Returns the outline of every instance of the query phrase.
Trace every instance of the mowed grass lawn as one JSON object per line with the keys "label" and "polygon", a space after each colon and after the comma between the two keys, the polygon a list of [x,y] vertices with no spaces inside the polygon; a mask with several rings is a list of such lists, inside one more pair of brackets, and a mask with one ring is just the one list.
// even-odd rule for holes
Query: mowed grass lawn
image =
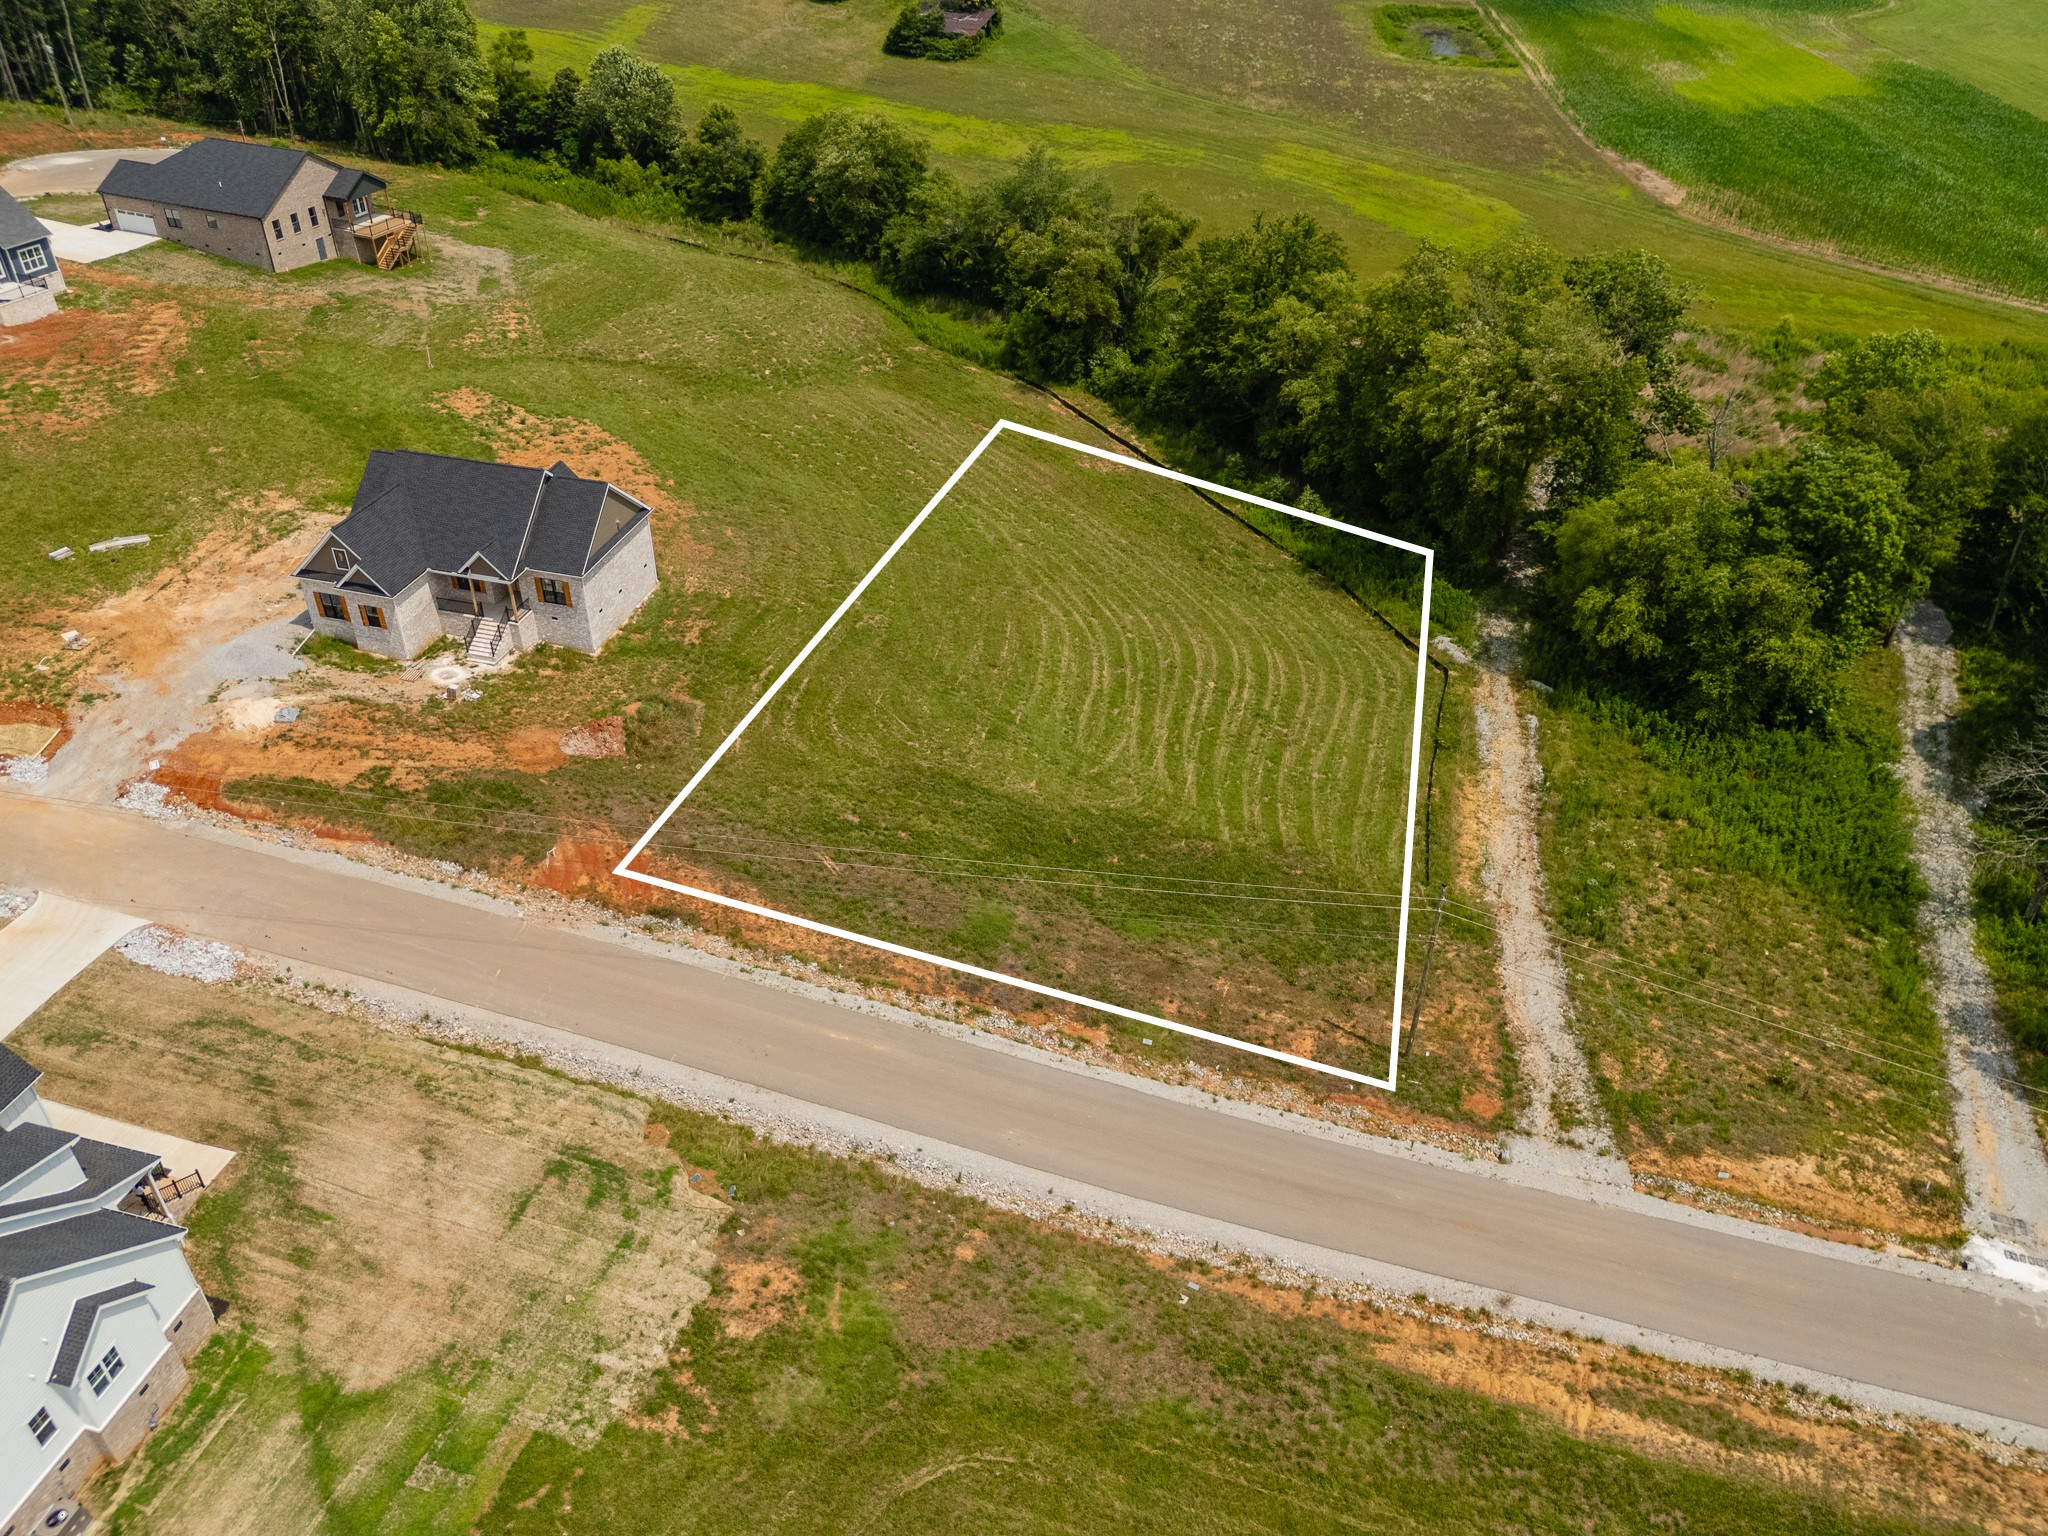
{"label": "mowed grass lawn", "polygon": [[2036,299],[2048,294],[2048,128],[2023,61],[1987,81],[1982,61],[1990,49],[2017,62],[2040,57],[2039,20],[1978,8],[1939,11],[1951,33],[1969,28],[1978,40],[1952,73],[1940,38],[1927,37],[1908,59],[1872,45],[1847,18],[1860,4],[1786,4],[1722,9],[1646,0],[1503,0],[1501,8],[1540,55],[1571,109],[1597,140],[1670,176],[1705,204],[1752,226],[1893,265],[1948,274]]}
{"label": "mowed grass lawn", "polygon": [[1908,1533],[2023,1520],[2036,1473],[1937,1433],[1853,1420],[1784,1389],[1578,1340],[1487,1335],[1474,1316],[1347,1304],[1104,1243],[913,1183],[881,1164],[772,1145],[731,1123],[304,1005],[261,984],[207,986],[157,975],[107,956],[11,1038],[63,1099],[236,1148],[237,1162],[194,1212],[189,1252],[206,1290],[229,1304],[184,1396],[129,1464],[103,1472],[87,1496],[105,1529],[126,1536],[416,1536],[793,1531],[1353,1532]]}
{"label": "mowed grass lawn", "polygon": [[998,438],[714,771],[655,845],[655,854],[742,875],[744,888],[807,916],[1384,1076],[1417,678],[1416,658],[1371,613],[1181,485],[1013,433]]}
{"label": "mowed grass lawn", "polygon": [[1703,324],[1765,330],[1787,315],[1817,334],[1926,327],[1967,339],[2048,335],[2043,319],[1764,248],[1737,234],[1703,227],[1641,195],[1568,130],[1520,71],[1461,68],[1399,57],[1377,39],[1366,0],[1131,0],[1113,7],[1063,0],[1007,5],[1004,35],[979,58],[958,64],[888,58],[878,44],[899,6],[892,0],[734,0],[717,8],[619,0],[483,0],[478,13],[491,25],[528,28],[544,69],[585,64],[601,45],[621,41],[669,68],[687,114],[721,101],[770,144],[804,115],[838,106],[883,112],[928,137],[938,164],[970,180],[989,174],[1037,140],[1102,173],[1123,196],[1153,189],[1201,220],[1204,234],[1238,230],[1258,212],[1307,210],[1341,235],[1368,274],[1392,268],[1424,238],[1462,247],[1524,229],[1570,250],[1636,245],[1658,251],[1703,292]]}

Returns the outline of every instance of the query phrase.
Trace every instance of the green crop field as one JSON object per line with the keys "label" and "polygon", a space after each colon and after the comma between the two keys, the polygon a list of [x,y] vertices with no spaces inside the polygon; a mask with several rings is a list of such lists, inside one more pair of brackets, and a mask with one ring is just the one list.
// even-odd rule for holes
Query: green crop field
{"label": "green crop field", "polygon": [[2048,11],[2028,0],[1896,0],[1896,4],[1859,10],[1852,21],[1855,29],[1908,61],[1950,75],[2037,116],[2048,115]]}
{"label": "green crop field", "polygon": [[[1876,45],[1848,17],[1854,5],[1789,3],[1705,8],[1651,0],[1505,0],[1500,8],[1537,52],[1574,114],[1597,140],[1671,178],[1702,204],[1749,226],[1890,265],[1949,275],[2037,299],[2048,296],[2048,122],[2040,118],[2038,18],[1943,6],[1893,24],[1903,52]],[[1942,37],[1972,31],[1970,55],[1952,66]]]}
{"label": "green crop field", "polygon": [[884,112],[931,139],[937,163],[970,179],[988,174],[1038,140],[1101,172],[1124,196],[1151,188],[1199,218],[1207,234],[1242,228],[1257,211],[1309,211],[1341,234],[1366,272],[1388,270],[1425,238],[1466,247],[1523,228],[1573,251],[1625,244],[1655,249],[1703,292],[1702,322],[1732,329],[1768,328],[1788,314],[1810,334],[1923,326],[1964,339],[2048,336],[2044,318],[1848,270],[1692,222],[1638,192],[1570,132],[1519,69],[1458,67],[1400,56],[1383,43],[1362,0],[1294,0],[1254,7],[1241,0],[1133,0],[1113,8],[1066,0],[1006,6],[1005,34],[979,58],[955,65],[888,57],[878,47],[897,6],[890,0],[735,0],[716,8],[602,0],[481,0],[487,24],[527,28],[543,69],[584,65],[603,44],[622,41],[669,68],[687,113],[716,101],[733,106],[751,131],[771,142],[802,116],[836,105]]}
{"label": "green crop field", "polygon": [[721,872],[720,884],[816,919],[1383,1076],[1417,669],[1413,653],[1353,601],[1179,485],[1009,433],[991,447],[708,778],[654,846],[655,854]]}

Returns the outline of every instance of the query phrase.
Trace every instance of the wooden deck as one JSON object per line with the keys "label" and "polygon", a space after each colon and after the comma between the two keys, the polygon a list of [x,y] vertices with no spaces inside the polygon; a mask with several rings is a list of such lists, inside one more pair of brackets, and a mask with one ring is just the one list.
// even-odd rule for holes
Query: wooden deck
{"label": "wooden deck", "polygon": [[404,210],[392,210],[373,214],[356,221],[349,228],[357,239],[369,242],[375,255],[375,262],[382,270],[391,270],[410,261],[416,253],[416,234],[423,221],[420,215]]}

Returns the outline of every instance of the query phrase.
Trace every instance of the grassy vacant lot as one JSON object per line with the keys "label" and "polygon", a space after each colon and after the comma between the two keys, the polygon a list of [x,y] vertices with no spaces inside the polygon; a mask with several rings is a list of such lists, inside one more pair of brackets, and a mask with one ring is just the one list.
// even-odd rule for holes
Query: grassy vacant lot
{"label": "grassy vacant lot", "polygon": [[1938,1029],[1926,998],[1914,926],[1919,884],[1910,868],[1903,795],[1892,769],[1898,758],[1896,658],[1880,651],[1861,660],[1839,739],[1776,732],[1736,742],[1700,737],[1560,690],[1543,712],[1546,794],[1543,853],[1555,917],[1567,942],[1578,1028],[1632,1165],[1846,1221],[1938,1238],[1955,1228],[1958,1196]]}
{"label": "grassy vacant lot", "polygon": [[1414,655],[1359,605],[1178,485],[1011,434],[992,447],[709,778],[655,847],[804,914],[1370,1072],[1385,1073],[1416,669]]}
{"label": "grassy vacant lot", "polygon": [[536,1431],[586,1445],[615,1414],[636,1407],[702,1295],[723,1207],[690,1187],[672,1157],[645,1143],[640,1106],[619,1096],[489,1058],[426,1045],[243,987],[210,986],[158,976],[111,955],[96,963],[9,1040],[41,1069],[51,1097],[237,1150],[225,1183],[195,1208],[189,1254],[208,1292],[229,1302],[220,1334],[200,1357],[194,1393],[134,1463],[106,1474],[94,1502],[117,1532],[462,1531],[495,1497],[505,1470]]}
{"label": "grassy vacant lot", "polygon": [[1959,336],[2043,335],[2041,319],[1781,253],[1683,218],[1635,190],[1568,130],[1519,70],[1450,67],[1397,55],[1378,38],[1365,0],[1131,0],[1113,7],[1063,0],[1007,7],[1004,37],[977,59],[956,65],[888,58],[877,44],[898,7],[892,0],[734,0],[714,8],[605,0],[486,0],[479,12],[491,23],[529,28],[544,67],[584,63],[604,43],[621,40],[671,68],[687,111],[724,101],[769,142],[806,114],[837,105],[885,112],[930,137],[940,165],[979,178],[1038,139],[1103,173],[1125,195],[1152,188],[1200,218],[1208,234],[1242,228],[1255,212],[1306,209],[1341,233],[1366,271],[1385,270],[1426,237],[1460,246],[1526,227],[1570,250],[1627,244],[1657,249],[1706,295],[1705,319],[1722,328],[1767,328],[1787,313],[1814,330],[1856,332],[1921,325]]}
{"label": "grassy vacant lot", "polygon": [[190,1253],[210,1292],[229,1300],[223,1333],[198,1359],[194,1387],[131,1465],[106,1474],[92,1495],[112,1532],[534,1533],[984,1529],[1068,1531],[1879,1532],[2041,1527],[2041,1470],[1992,1460],[1957,1434],[1889,1429],[1782,1389],[1579,1341],[1480,1332],[1472,1316],[1345,1304],[1111,1246],[916,1185],[877,1165],[767,1145],[733,1125],[311,1009],[257,986],[211,987],[163,978],[107,958],[27,1024],[10,1042],[46,1070],[52,1093],[241,1149],[228,1180],[199,1206]]}
{"label": "grassy vacant lot", "polygon": [[[2048,296],[2048,253],[2039,231],[2048,218],[2048,128],[2026,59],[2039,60],[2039,19],[1941,3],[1899,23],[1921,33],[1910,62],[1855,31],[1850,1],[1702,8],[1647,0],[1506,0],[1500,7],[1538,52],[1571,109],[1598,141],[1665,174],[1709,206],[1748,225],[1890,264],[1951,274],[2037,299]],[[1941,36],[1967,29],[1976,35],[1972,54],[2016,61],[1982,84],[1982,62],[1951,70]]]}

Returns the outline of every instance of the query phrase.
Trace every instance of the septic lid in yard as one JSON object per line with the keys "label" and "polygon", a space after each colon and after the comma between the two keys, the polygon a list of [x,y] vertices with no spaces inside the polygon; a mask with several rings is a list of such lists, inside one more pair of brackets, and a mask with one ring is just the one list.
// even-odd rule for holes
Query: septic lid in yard
{"label": "septic lid in yard", "polygon": [[458,688],[468,681],[469,673],[462,667],[450,664],[444,664],[430,669],[427,674],[427,680],[439,689]]}

